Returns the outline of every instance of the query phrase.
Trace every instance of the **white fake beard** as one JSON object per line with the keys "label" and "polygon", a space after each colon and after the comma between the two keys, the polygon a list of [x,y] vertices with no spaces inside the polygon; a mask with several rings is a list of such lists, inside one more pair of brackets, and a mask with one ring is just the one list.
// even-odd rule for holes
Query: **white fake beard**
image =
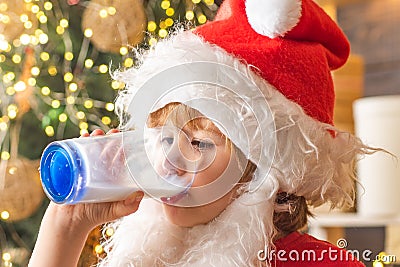
{"label": "white fake beard", "polygon": [[191,228],[183,228],[171,224],[165,217],[160,203],[151,199],[142,200],[141,206],[137,212],[115,223],[116,230],[114,235],[106,244],[107,258],[101,262],[99,266],[133,266],[137,267],[146,266],[217,266],[241,266],[245,267],[258,266],[265,266],[265,262],[263,263],[256,258],[259,250],[271,249],[272,240],[276,232],[273,223],[274,200],[277,184],[265,182],[263,186],[253,193],[244,193],[230,204],[221,214],[207,224],[198,225]]}

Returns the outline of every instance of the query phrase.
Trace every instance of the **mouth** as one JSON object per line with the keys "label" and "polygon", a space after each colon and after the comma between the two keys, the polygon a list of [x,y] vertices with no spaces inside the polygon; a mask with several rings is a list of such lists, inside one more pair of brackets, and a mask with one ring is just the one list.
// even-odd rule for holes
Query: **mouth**
{"label": "mouth", "polygon": [[172,205],[176,203],[188,194],[187,193],[188,190],[183,191],[185,192],[180,193],[177,195],[169,197],[160,197],[160,199],[163,203],[168,205]]}

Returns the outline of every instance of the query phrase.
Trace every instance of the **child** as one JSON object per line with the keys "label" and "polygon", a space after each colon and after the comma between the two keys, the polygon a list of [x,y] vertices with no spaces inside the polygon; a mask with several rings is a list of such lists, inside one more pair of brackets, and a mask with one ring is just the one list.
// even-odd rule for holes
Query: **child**
{"label": "child", "polygon": [[[341,30],[312,0],[225,0],[215,20],[192,31],[184,31],[157,45],[144,56],[140,67],[117,73],[116,77],[125,82],[127,90],[120,94],[116,104],[122,130],[142,130],[138,113],[149,110],[148,127],[154,128],[172,125],[182,130],[190,140],[190,145],[204,156],[206,165],[197,171],[193,186],[185,197],[161,202],[148,198],[142,201],[143,193],[139,192],[120,202],[59,206],[51,203],[43,219],[36,246],[29,266],[75,266],[88,233],[95,226],[112,220],[115,233],[105,244],[108,256],[100,262],[99,266],[365,266],[343,250],[298,231],[307,224],[308,207],[330,202],[333,208],[354,204],[354,180],[353,165],[356,157],[370,152],[356,137],[333,128],[334,94],[330,71],[344,64],[349,54],[349,45]],[[187,171],[161,159],[161,167],[185,176]],[[174,141],[167,138],[160,141],[168,144]],[[103,134],[100,130],[91,135]]]}

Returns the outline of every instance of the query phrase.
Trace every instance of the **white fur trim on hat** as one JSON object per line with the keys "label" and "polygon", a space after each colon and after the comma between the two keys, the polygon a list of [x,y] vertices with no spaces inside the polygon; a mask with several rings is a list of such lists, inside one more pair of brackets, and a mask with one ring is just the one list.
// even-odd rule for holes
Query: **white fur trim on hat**
{"label": "white fur trim on hat", "polygon": [[245,3],[247,16],[249,23],[253,29],[253,30],[262,35],[272,38],[279,36],[283,36],[297,25],[300,20],[301,14],[301,0],[247,0]]}

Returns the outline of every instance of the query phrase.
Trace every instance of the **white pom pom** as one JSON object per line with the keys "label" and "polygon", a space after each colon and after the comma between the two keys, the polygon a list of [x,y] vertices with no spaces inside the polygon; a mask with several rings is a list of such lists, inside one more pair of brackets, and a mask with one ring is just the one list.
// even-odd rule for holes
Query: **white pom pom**
{"label": "white pom pom", "polygon": [[249,23],[254,30],[259,34],[273,38],[278,36],[282,36],[296,26],[300,19],[301,15],[301,0],[247,0],[245,4],[246,6],[246,12]]}

